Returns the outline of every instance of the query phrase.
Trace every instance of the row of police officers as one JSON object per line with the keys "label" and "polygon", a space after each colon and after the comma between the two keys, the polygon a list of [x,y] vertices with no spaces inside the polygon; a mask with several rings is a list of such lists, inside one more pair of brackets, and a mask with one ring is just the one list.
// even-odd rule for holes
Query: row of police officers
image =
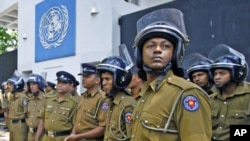
{"label": "row of police officers", "polygon": [[136,72],[143,83],[135,97],[132,97],[127,87],[131,82],[133,73],[128,67],[128,63],[120,57],[116,56],[107,57],[101,61],[98,65],[86,64],[82,64],[82,72],[78,75],[82,75],[82,86],[87,90],[78,97],[72,93],[73,86],[76,81],[74,76],[68,72],[64,71],[60,71],[56,73],[57,80],[56,91],[50,94],[44,94],[45,82],[41,76],[33,73],[28,79],[27,84],[32,96],[28,97],[21,92],[24,83],[21,77],[13,76],[7,81],[9,89],[13,95],[9,107],[9,119],[10,141],[77,141],[86,140],[97,141],[101,140],[110,141],[187,141],[230,141],[229,126],[233,124],[250,124],[250,88],[249,83],[245,81],[247,76],[248,68],[244,55],[228,46],[224,44],[221,44],[212,49],[209,55],[210,60],[199,54],[193,54],[184,60],[182,66],[186,65],[189,81],[183,78],[184,73],[180,63],[184,54],[185,50],[184,46],[189,42],[185,29],[183,17],[182,13],[178,9],[170,8],[153,11],[140,18],[137,23],[137,34],[135,38],[134,48],[136,65]]}

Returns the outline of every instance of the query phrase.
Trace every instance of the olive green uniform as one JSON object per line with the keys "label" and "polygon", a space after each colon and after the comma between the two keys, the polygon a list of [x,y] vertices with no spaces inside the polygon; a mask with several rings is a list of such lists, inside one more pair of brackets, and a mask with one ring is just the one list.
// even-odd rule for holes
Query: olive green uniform
{"label": "olive green uniform", "polygon": [[105,141],[110,141],[125,140],[129,140],[129,139],[131,136],[131,118],[134,107],[136,103],[135,99],[133,97],[126,95],[123,91],[122,93],[121,91],[117,93],[114,98],[110,105],[109,109],[107,113],[106,124],[104,138]]}
{"label": "olive green uniform", "polygon": [[51,90],[50,92],[44,94],[46,99],[49,98],[58,96],[57,95],[57,94],[55,90]]}
{"label": "olive green uniform", "polygon": [[35,135],[37,130],[38,124],[40,120],[38,117],[39,113],[41,112],[44,105],[44,97],[42,92],[41,91],[37,97],[33,97],[29,99],[28,108],[28,112],[26,120],[26,124],[28,125],[29,129],[28,137],[28,141],[34,141],[35,139]]}
{"label": "olive green uniform", "polygon": [[9,107],[8,106],[7,100],[5,94],[6,93],[3,93],[0,89],[0,105],[1,103],[0,107],[3,108]]}
{"label": "olive green uniform", "polygon": [[44,124],[45,134],[43,137],[42,141],[63,141],[65,137],[69,135],[70,134],[73,127],[73,121],[75,113],[77,109],[78,103],[76,99],[69,93],[67,93],[66,96],[63,101],[59,102],[58,101],[58,96],[49,98],[45,100],[45,104],[43,110],[39,115],[40,118],[44,119]]}
{"label": "olive green uniform", "polygon": [[143,86],[139,94],[141,97],[137,103],[133,113],[132,120],[132,132],[131,141],[197,141],[210,141],[212,132],[211,113],[209,99],[208,95],[198,86],[179,77],[175,76],[171,70],[169,70],[166,75],[163,79],[158,86],[158,90],[155,89],[157,79],[151,82],[150,84],[146,83]]}
{"label": "olive green uniform", "polygon": [[[106,113],[109,107],[109,99],[106,98],[105,94],[106,93],[99,89],[98,90],[92,93],[88,93],[86,92],[81,95],[80,101],[76,115],[75,126],[75,130],[76,134],[87,132],[97,127],[105,127],[105,123]],[[95,139],[97,140],[101,138],[99,137]]]}
{"label": "olive green uniform", "polygon": [[212,117],[213,137],[212,135],[213,140],[229,141],[230,139],[230,125],[250,125],[250,84],[246,82],[244,82],[238,86],[232,94],[225,99],[224,99],[219,91],[216,91],[213,95],[212,93],[211,99]]}
{"label": "olive green uniform", "polygon": [[16,92],[11,99],[9,105],[9,125],[10,137],[10,141],[27,141],[27,138],[28,128],[25,122],[26,115],[27,113],[27,109],[28,99],[23,92]]}

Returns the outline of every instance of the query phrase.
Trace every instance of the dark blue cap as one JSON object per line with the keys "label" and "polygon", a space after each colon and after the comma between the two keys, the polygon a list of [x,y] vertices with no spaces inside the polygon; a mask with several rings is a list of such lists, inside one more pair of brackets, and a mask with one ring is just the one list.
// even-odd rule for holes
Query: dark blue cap
{"label": "dark blue cap", "polygon": [[57,82],[58,81],[69,83],[73,83],[75,81],[75,77],[71,74],[65,71],[60,71],[56,73],[57,78]]}
{"label": "dark blue cap", "polygon": [[73,83],[73,87],[77,87],[79,85],[79,81],[75,80]]}
{"label": "dark blue cap", "polygon": [[95,65],[90,64],[86,63],[83,63],[82,66],[82,70],[83,68],[82,73],[77,74],[79,75],[87,75],[94,74],[98,74],[98,72]]}
{"label": "dark blue cap", "polygon": [[52,82],[48,81],[47,82],[46,87],[49,86],[53,88],[54,89],[56,84]]}

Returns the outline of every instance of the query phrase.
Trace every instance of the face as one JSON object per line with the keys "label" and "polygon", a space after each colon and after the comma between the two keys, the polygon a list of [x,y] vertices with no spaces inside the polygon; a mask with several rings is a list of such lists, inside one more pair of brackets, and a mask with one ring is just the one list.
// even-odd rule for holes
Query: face
{"label": "face", "polygon": [[103,90],[104,91],[109,94],[113,86],[113,75],[111,73],[107,72],[103,72],[101,75],[102,80],[102,84]]}
{"label": "face", "polygon": [[82,78],[82,86],[87,89],[89,89],[95,86],[100,84],[100,77],[98,75],[94,74],[89,74],[91,75],[83,75]]}
{"label": "face", "polygon": [[133,73],[132,79],[128,86],[129,89],[133,89],[133,88],[137,87],[139,81],[141,81],[137,74],[135,73]]}
{"label": "face", "polygon": [[160,70],[166,66],[171,60],[173,55],[174,49],[174,47],[172,43],[166,39],[162,38],[153,38],[149,40],[144,44],[142,52],[143,60],[144,64],[148,67],[155,70]]}
{"label": "face", "polygon": [[12,92],[14,89],[14,85],[10,83],[7,83],[7,87],[10,92]]}
{"label": "face", "polygon": [[30,85],[30,89],[31,93],[35,93],[39,91],[39,85],[36,83],[31,82],[29,83]]}
{"label": "face", "polygon": [[203,87],[207,85],[209,80],[208,73],[204,71],[197,71],[192,74],[192,78],[194,83],[201,87]]}
{"label": "face", "polygon": [[45,92],[47,93],[51,91],[53,89],[49,86],[46,86],[44,89]]}
{"label": "face", "polygon": [[214,72],[214,83],[216,87],[219,86],[217,87],[221,86],[227,82],[230,81],[231,77],[231,72],[229,70],[225,69],[216,69]]}
{"label": "face", "polygon": [[57,84],[56,89],[59,94],[66,94],[67,93],[72,89],[73,85],[73,84],[60,81],[58,81]]}

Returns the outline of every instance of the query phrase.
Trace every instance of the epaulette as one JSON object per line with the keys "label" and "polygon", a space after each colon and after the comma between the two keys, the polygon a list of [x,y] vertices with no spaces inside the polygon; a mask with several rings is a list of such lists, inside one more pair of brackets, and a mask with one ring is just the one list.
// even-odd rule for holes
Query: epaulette
{"label": "epaulette", "polygon": [[193,89],[197,89],[202,92],[203,92],[205,96],[209,99],[209,96],[202,88],[195,84],[184,79],[180,77],[174,76],[172,76],[171,79],[168,79],[167,82],[172,84],[180,88],[185,91],[186,90]]}

